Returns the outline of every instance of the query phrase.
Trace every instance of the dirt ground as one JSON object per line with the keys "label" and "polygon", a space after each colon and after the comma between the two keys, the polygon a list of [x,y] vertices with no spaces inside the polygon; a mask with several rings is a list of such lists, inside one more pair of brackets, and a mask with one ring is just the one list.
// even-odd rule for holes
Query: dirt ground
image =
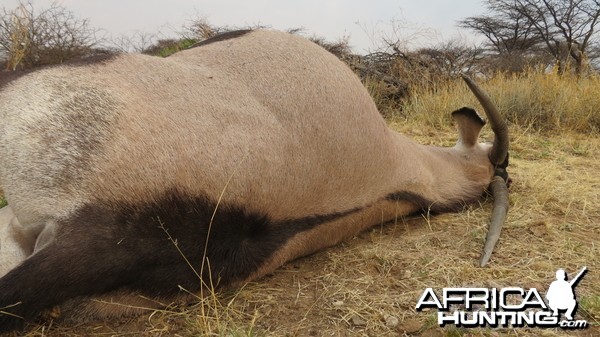
{"label": "dirt ground", "polygon": [[[509,217],[489,266],[480,269],[477,264],[487,228],[491,205],[489,200],[467,207],[463,212],[432,217],[422,216],[376,227],[353,239],[314,255],[291,262],[270,275],[247,285],[235,293],[220,294],[188,307],[174,307],[159,311],[149,311],[141,317],[109,322],[90,322],[79,324],[50,323],[28,327],[28,336],[348,336],[600,336],[600,176],[600,137],[576,134],[542,135],[519,129],[511,129],[512,145],[510,171],[514,181],[511,191]],[[429,287],[439,290],[445,287],[513,287],[536,288],[544,295],[558,268],[564,268],[571,277],[585,265],[589,271],[575,289],[579,305],[576,318],[587,320],[589,327],[584,330],[564,330],[557,328],[458,328],[454,326],[438,327],[435,311],[416,312],[415,306],[423,291]],[[451,146],[457,137],[452,130],[440,131],[392,121],[392,126],[422,143]]]}

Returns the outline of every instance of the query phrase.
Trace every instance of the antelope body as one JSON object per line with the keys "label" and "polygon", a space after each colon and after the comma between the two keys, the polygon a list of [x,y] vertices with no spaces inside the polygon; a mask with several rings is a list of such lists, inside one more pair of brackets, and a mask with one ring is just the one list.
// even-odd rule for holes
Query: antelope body
{"label": "antelope body", "polygon": [[[96,63],[63,65],[39,70],[1,85],[0,94],[0,182],[9,203],[0,214],[0,331],[10,330],[52,306],[80,298],[128,293],[162,297],[176,295],[181,287],[193,292],[208,284],[221,288],[236,286],[270,272],[290,260],[330,246],[376,224],[424,210],[439,212],[456,210],[481,196],[495,176],[495,167],[506,160],[506,130],[497,131],[494,146],[476,142],[483,122],[473,110],[464,108],[454,113],[460,134],[458,145],[450,149],[419,145],[388,128],[361,82],[341,61],[310,41],[284,33],[260,30],[229,33],[164,59],[140,55],[119,55]],[[493,128],[503,124],[484,94],[469,82],[489,113]]]}

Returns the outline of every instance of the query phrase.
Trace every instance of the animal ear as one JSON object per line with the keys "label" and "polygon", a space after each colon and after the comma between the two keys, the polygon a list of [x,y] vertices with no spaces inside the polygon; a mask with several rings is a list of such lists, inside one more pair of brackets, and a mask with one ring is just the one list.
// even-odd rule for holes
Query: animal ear
{"label": "animal ear", "polygon": [[461,144],[466,147],[471,147],[477,144],[479,134],[482,128],[486,123],[479,115],[475,110],[471,108],[464,107],[453,112],[452,111],[452,116],[457,125],[458,130],[459,134],[458,144]]}

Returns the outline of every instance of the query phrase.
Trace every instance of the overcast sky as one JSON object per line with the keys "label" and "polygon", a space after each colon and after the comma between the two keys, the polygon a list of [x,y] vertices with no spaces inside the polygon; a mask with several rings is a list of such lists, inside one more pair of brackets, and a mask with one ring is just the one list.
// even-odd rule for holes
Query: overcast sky
{"label": "overcast sky", "polygon": [[[401,38],[417,47],[425,46],[455,38],[460,38],[473,43],[476,39],[467,31],[456,26],[458,20],[485,12],[481,0],[302,0],[97,0],[58,0],[57,2],[74,12],[78,17],[89,18],[92,26],[101,29],[114,36],[122,34],[131,34],[137,31],[155,34],[159,32],[168,36],[181,29],[181,26],[195,18],[203,18],[213,25],[226,26],[264,25],[279,29],[304,27],[309,35],[315,34],[336,41],[339,37],[348,36],[355,51],[361,53],[376,48],[382,37]],[[47,7],[53,0],[32,0],[36,8]],[[10,8],[15,7],[17,0],[0,0],[0,6]]]}

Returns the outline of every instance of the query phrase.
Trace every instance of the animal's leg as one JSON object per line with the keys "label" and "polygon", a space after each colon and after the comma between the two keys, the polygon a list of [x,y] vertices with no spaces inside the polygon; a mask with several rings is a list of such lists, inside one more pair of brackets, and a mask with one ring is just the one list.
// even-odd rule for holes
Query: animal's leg
{"label": "animal's leg", "polygon": [[[58,223],[54,238],[19,265],[0,279],[0,332],[13,330],[23,324],[25,320],[33,319],[43,310],[80,296],[92,296],[105,293],[116,289],[127,289],[151,296],[170,295],[177,293],[179,285],[191,291],[198,290],[201,281],[185,261],[173,243],[168,240],[163,229],[149,222],[147,226],[133,225],[104,213],[96,214],[83,213],[70,220]],[[187,245],[179,248],[185,252]]]}
{"label": "animal's leg", "polygon": [[[24,321],[33,318],[44,309],[58,304],[64,300],[72,297],[107,290],[118,281],[119,275],[133,262],[125,256],[119,255],[119,265],[107,266],[105,260],[107,256],[101,251],[95,251],[85,248],[75,250],[73,244],[62,242],[53,242],[33,255],[0,279],[0,332],[9,331],[22,325]],[[91,245],[99,247],[91,242],[80,242],[85,247]],[[110,258],[116,258],[115,254]]]}

